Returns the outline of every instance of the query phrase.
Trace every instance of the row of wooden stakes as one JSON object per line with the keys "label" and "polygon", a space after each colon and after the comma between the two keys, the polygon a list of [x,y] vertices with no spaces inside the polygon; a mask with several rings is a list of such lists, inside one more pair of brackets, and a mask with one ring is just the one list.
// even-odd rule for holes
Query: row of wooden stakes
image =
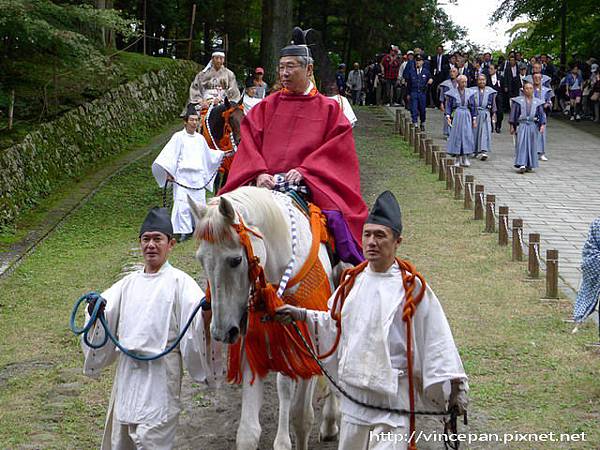
{"label": "row of wooden stakes", "polygon": [[[496,197],[492,194],[485,194],[485,187],[481,184],[475,184],[474,175],[463,174],[464,168],[454,166],[454,158],[446,158],[446,152],[438,145],[433,145],[433,139],[427,137],[426,133],[421,131],[401,109],[396,109],[395,124],[395,132],[401,135],[421,158],[426,165],[431,166],[432,174],[438,174],[438,181],[445,181],[447,190],[454,192],[455,200],[463,200],[464,209],[474,211],[474,220],[485,220],[485,232],[495,233],[498,228],[498,245],[503,246],[509,246],[509,234],[512,234],[512,261],[524,261],[525,247],[523,236],[523,220],[518,218],[512,220],[512,227],[509,227],[509,206],[500,206],[496,216]],[[559,299],[558,280],[558,250],[552,249],[546,251],[546,299]],[[531,279],[539,279],[541,262],[540,251],[540,233],[530,233],[528,243],[528,274]]]}

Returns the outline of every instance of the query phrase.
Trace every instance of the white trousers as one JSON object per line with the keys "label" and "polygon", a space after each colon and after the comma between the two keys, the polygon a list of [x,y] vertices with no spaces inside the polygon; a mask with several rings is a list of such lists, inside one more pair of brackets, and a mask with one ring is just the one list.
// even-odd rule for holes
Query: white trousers
{"label": "white trousers", "polygon": [[357,425],[346,421],[342,415],[338,450],[406,450],[408,445],[407,439],[409,435],[408,430],[404,427],[393,427],[384,424],[372,425]]}
{"label": "white trousers", "polygon": [[176,234],[188,234],[194,232],[194,222],[191,209],[188,203],[187,196],[191,198],[197,203],[204,206],[206,205],[205,190],[189,190],[174,184],[173,189],[173,206],[171,215],[171,219],[173,227],[173,232]]}

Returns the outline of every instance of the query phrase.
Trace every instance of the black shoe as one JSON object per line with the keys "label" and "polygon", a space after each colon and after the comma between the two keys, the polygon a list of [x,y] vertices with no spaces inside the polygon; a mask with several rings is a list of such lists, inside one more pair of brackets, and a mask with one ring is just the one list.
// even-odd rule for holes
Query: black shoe
{"label": "black shoe", "polygon": [[193,233],[191,233],[187,234],[183,233],[178,236],[177,241],[178,242],[180,243],[190,239],[192,237]]}
{"label": "black shoe", "polygon": [[425,125],[426,124],[422,123],[420,125],[420,129],[423,133],[425,130]]}

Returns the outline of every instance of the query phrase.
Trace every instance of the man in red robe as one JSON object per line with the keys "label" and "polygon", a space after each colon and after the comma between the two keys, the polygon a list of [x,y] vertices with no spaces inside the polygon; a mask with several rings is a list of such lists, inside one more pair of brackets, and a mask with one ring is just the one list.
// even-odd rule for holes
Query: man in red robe
{"label": "man in red robe", "polygon": [[282,49],[280,54],[279,73],[283,90],[267,97],[250,111],[241,124],[241,141],[229,174],[227,182],[219,194],[228,192],[242,185],[252,184],[271,189],[275,187],[275,174],[283,174],[287,183],[304,184],[309,188],[313,202],[322,209],[327,217],[329,229],[334,234],[337,255],[344,261],[356,264],[363,260],[360,245],[363,224],[369,212],[361,196],[359,166],[351,126],[337,102],[320,94],[310,80],[313,70],[313,60],[307,45],[297,45],[299,40],[295,38],[296,45],[290,45]]}

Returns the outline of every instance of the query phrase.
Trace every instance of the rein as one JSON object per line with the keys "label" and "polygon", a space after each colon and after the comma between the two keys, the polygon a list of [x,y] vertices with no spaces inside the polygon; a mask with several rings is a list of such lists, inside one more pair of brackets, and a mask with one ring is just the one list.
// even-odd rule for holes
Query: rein
{"label": "rein", "polygon": [[[410,440],[408,449],[412,450],[416,449],[415,438],[416,415],[438,415],[443,416],[450,415],[450,419],[445,421],[445,435],[457,433],[457,424],[458,412],[455,407],[448,412],[428,411],[415,411],[415,395],[413,373],[413,348],[412,319],[419,304],[423,299],[426,289],[426,283],[423,277],[410,262],[395,258],[401,270],[406,299],[403,308],[402,320],[406,323],[407,367],[409,390],[409,410],[389,408],[363,402],[350,395],[343,387],[339,386],[323,366],[320,360],[329,357],[336,351],[340,341],[342,328],[341,323],[341,313],[345,300],[353,286],[357,277],[366,267],[369,262],[365,261],[354,268],[346,269],[342,275],[342,281],[335,296],[331,310],[331,316],[336,322],[336,337],[332,348],[324,354],[316,355],[302,335],[295,322],[291,322],[301,339],[304,346],[303,351],[307,351],[319,366],[323,373],[342,395],[361,406],[391,413],[409,415],[410,425]],[[458,449],[459,442],[450,442],[446,440],[445,445],[453,449]],[[421,282],[421,288],[415,296],[416,278]],[[465,411],[463,424],[467,425],[467,415]]]}
{"label": "rein", "polygon": [[[122,353],[131,358],[138,361],[153,361],[165,356],[171,352],[176,348],[187,331],[199,310],[206,304],[206,297],[202,299],[194,309],[185,325],[175,341],[167,348],[159,354],[151,355],[140,355],[125,348],[111,332],[103,311],[100,311],[101,306],[106,305],[106,301],[98,292],[90,292],[81,296],[75,303],[70,318],[70,329],[76,335],[83,335],[83,340],[86,345],[93,349],[98,349],[106,345],[109,339]],[[80,328],[75,325],[76,316],[80,306],[85,302],[89,304],[95,301],[95,305],[88,321],[84,326]],[[93,331],[92,328],[98,319],[104,330],[104,337],[98,345],[91,342],[90,335]]]}

